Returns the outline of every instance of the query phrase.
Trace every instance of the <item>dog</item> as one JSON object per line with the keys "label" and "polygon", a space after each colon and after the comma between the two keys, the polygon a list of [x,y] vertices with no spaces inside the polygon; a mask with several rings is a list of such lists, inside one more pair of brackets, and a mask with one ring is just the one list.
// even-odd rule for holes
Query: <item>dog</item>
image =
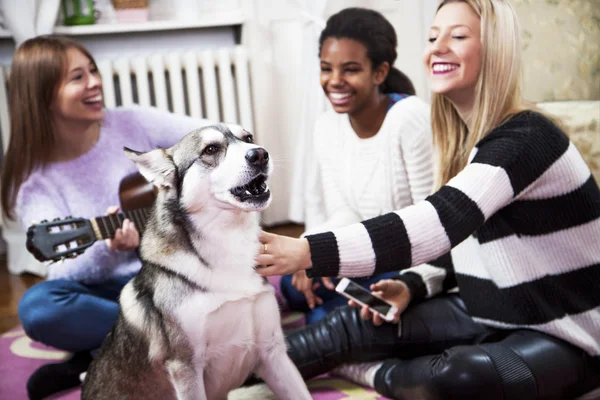
{"label": "dog", "polygon": [[141,153],[125,148],[125,153],[136,165],[141,174],[159,189],[140,244],[141,270],[123,289],[119,299],[120,311],[117,321],[104,341],[83,382],[82,399],[225,399],[229,391],[240,386],[253,373],[262,379],[279,399],[311,399],[305,382],[287,354],[274,288],[256,272],[254,258],[259,251],[259,212],[269,205],[272,196],[266,182],[273,166],[267,150],[253,143],[253,136],[238,125],[219,124],[192,131],[173,147]]}

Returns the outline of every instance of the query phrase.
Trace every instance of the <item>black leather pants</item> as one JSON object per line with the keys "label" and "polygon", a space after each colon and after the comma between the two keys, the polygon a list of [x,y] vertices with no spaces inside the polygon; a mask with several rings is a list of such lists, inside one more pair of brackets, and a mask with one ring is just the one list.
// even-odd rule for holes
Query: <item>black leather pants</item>
{"label": "black leather pants", "polygon": [[600,385],[600,367],[585,352],[565,342],[532,330],[497,330],[474,322],[468,314],[459,295],[446,295],[410,307],[402,314],[400,330],[398,324],[387,324],[377,327],[361,318],[358,309],[347,307],[339,308],[320,321],[288,334],[287,338],[290,355],[305,379],[317,376],[347,362],[385,361],[375,376],[375,389],[384,396],[399,399],[485,399],[493,400],[570,399]]}

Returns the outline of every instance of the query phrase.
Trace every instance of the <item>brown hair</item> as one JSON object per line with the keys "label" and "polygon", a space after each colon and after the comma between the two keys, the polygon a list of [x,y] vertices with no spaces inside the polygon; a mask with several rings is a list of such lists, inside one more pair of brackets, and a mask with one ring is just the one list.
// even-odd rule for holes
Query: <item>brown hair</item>
{"label": "brown hair", "polygon": [[79,50],[95,65],[95,61],[90,53],[79,43],[68,38],[55,35],[44,35],[27,40],[20,45],[13,56],[8,87],[10,115],[10,139],[3,163],[0,189],[2,210],[8,218],[14,219],[13,211],[20,186],[35,169],[47,165],[54,145],[54,131],[51,107],[60,83],[66,72],[67,64],[66,54],[69,49]]}

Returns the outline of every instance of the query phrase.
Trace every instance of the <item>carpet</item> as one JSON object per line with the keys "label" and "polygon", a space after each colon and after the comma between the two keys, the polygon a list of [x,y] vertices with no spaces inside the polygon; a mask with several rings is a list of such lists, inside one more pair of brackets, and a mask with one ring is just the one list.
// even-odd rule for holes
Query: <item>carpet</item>
{"label": "carpet", "polygon": [[[0,399],[27,400],[25,385],[28,378],[35,369],[47,363],[58,362],[70,357],[69,353],[52,348],[33,341],[27,337],[21,327],[18,327],[0,336]],[[314,399],[321,400],[339,400],[343,399],[378,400],[386,399],[373,391],[335,377],[322,376],[306,382]],[[236,389],[230,393],[228,400],[252,400],[256,399],[267,400],[276,399],[270,390],[263,383],[255,386]],[[283,312],[282,319],[284,326],[291,327],[302,325],[302,315],[295,313],[287,313]],[[52,400],[75,400],[80,398],[80,389],[75,389],[52,396]]]}

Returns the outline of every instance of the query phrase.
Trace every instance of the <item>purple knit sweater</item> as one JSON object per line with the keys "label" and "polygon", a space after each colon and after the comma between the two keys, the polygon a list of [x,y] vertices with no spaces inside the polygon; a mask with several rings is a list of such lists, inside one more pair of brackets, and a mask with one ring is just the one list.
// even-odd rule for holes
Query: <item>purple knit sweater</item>
{"label": "purple knit sweater", "polygon": [[[76,159],[65,162],[54,163],[33,172],[20,188],[17,198],[15,210],[24,227],[28,227],[34,221],[68,216],[90,218],[105,215],[107,208],[112,205],[119,205],[118,189],[121,180],[127,175],[137,171],[136,166],[124,155],[123,146],[139,151],[147,151],[157,147],[170,147],[191,131],[209,124],[209,121],[196,119],[164,112],[154,108],[134,106],[105,110],[98,141],[91,150]],[[87,283],[98,283],[110,278],[135,273],[142,266],[134,251],[122,252],[110,250],[104,242],[96,243],[75,259],[69,259],[62,263],[50,265],[48,279],[69,279]]]}

